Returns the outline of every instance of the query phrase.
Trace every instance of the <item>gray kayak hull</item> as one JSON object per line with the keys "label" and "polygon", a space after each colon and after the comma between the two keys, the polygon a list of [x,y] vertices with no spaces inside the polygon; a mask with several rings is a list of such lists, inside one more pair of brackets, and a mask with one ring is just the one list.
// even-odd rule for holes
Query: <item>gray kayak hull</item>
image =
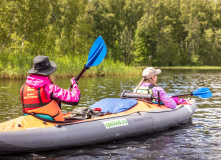
{"label": "gray kayak hull", "polygon": [[131,114],[119,117],[109,118],[85,122],[64,125],[60,125],[52,127],[47,128],[33,129],[18,131],[0,132],[0,154],[5,154],[19,152],[30,152],[34,151],[47,150],[70,147],[86,145],[99,143],[126,137],[148,133],[168,128],[173,127],[185,122],[190,118],[191,118],[196,109],[196,103],[194,99],[191,104],[183,105],[177,109],[164,109],[155,111],[145,112],[138,112]]}

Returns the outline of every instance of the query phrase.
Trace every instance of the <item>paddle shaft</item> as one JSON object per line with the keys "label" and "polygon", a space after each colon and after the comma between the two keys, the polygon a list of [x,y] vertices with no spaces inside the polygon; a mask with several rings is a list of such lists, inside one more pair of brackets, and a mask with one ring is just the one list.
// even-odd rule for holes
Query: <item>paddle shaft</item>
{"label": "paddle shaft", "polygon": [[84,68],[80,73],[76,79],[77,83],[78,81],[87,69],[89,69],[89,67],[84,66]]}
{"label": "paddle shaft", "polygon": [[178,97],[189,96],[193,96],[193,93],[188,94],[178,95],[171,96],[174,97]]}

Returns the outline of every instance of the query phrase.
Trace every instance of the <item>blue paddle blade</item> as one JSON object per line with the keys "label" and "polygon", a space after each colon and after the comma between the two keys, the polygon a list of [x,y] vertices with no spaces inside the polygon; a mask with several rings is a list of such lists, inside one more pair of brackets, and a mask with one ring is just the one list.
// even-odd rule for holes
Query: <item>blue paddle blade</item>
{"label": "blue paddle blade", "polygon": [[87,64],[84,66],[89,67],[96,66],[100,64],[103,60],[106,55],[107,51],[107,49],[103,39],[101,36],[99,36],[94,43],[91,48],[88,56]]}
{"label": "blue paddle blade", "polygon": [[202,98],[208,98],[212,97],[212,94],[209,88],[205,87],[201,88],[199,88],[192,92],[194,96],[196,96]]}

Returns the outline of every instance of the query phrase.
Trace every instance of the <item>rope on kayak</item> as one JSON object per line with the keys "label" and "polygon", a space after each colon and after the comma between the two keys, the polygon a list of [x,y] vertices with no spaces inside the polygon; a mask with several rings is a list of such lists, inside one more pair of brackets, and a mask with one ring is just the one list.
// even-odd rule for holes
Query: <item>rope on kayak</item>
{"label": "rope on kayak", "polygon": [[142,98],[143,100],[149,108],[152,108],[143,97]]}

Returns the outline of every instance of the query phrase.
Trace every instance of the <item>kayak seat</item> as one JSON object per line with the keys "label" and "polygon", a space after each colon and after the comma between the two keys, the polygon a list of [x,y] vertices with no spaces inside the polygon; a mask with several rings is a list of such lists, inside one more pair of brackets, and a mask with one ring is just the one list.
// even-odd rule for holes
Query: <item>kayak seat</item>
{"label": "kayak seat", "polygon": [[131,108],[137,104],[137,100],[133,99],[129,99],[113,98],[105,98],[107,99],[103,99],[90,106],[90,107],[92,110],[96,108],[100,108],[101,109],[101,113],[103,114],[112,113],[117,113],[125,111]]}
{"label": "kayak seat", "polygon": [[[41,118],[49,120],[54,121],[54,120],[51,116],[42,114],[37,114],[35,115]],[[26,113],[27,114],[22,115],[25,116],[30,115]]]}
{"label": "kayak seat", "polygon": [[62,121],[66,120],[64,118],[64,116],[60,108],[55,100],[52,100],[50,103],[42,107],[36,109],[30,110],[28,112],[29,114],[34,113],[32,114],[38,115],[36,114],[41,115],[38,117],[42,118],[45,117],[47,119],[51,119],[52,117],[53,121]]}

